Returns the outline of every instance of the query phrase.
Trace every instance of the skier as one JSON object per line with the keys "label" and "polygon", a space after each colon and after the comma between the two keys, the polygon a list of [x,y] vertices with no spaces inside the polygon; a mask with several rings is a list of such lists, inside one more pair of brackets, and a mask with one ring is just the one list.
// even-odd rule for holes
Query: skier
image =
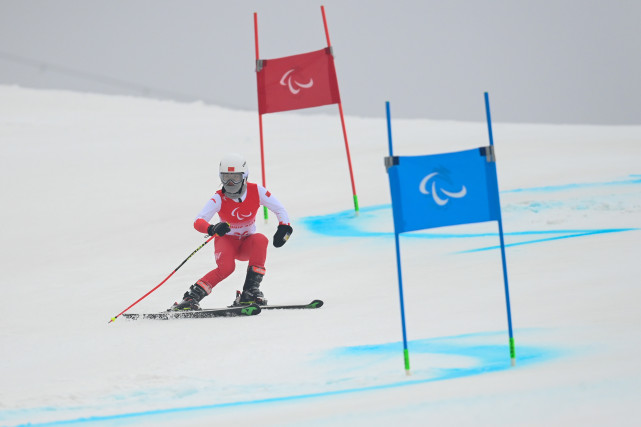
{"label": "skier", "polygon": [[[235,301],[234,305],[248,305],[254,303],[265,306],[267,302],[259,288],[265,273],[265,264],[268,241],[266,236],[256,232],[255,218],[260,206],[265,206],[274,213],[279,221],[277,230],[273,237],[273,246],[282,247],[293,232],[286,210],[280,202],[263,187],[257,184],[248,182],[248,169],[245,159],[239,154],[233,153],[225,156],[220,162],[219,173],[223,188],[215,193],[198,215],[194,223],[194,228],[198,231],[212,236],[216,235],[214,240],[217,268],[209,272],[189,288],[180,303],[175,303],[168,311],[189,310],[200,310],[199,302],[210,293],[217,284],[232,274],[235,269],[235,261],[249,261],[242,293]],[[208,223],[216,212],[221,221],[215,224]]]}

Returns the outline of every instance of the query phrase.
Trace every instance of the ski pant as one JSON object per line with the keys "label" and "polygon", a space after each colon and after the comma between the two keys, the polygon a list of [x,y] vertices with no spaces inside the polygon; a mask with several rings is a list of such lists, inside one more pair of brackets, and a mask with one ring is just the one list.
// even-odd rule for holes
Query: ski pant
{"label": "ski pant", "polygon": [[197,283],[209,294],[211,289],[234,272],[235,268],[235,261],[248,261],[249,266],[254,266],[264,270],[268,243],[267,237],[260,233],[256,233],[246,236],[239,237],[229,235],[221,236],[217,236],[214,240],[217,268],[211,271],[201,278]]}

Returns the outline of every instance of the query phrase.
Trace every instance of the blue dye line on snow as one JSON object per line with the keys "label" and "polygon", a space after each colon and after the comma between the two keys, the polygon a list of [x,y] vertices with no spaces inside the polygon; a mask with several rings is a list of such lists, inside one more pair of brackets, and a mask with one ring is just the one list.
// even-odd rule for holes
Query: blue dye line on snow
{"label": "blue dye line on snow", "polygon": [[[560,350],[521,346],[516,347],[517,368],[510,366],[509,349],[507,343],[501,345],[483,344],[481,339],[506,335],[505,332],[488,332],[446,337],[409,341],[410,356],[420,354],[437,354],[449,356],[462,356],[476,361],[472,366],[435,369],[430,371],[432,375],[428,378],[408,379],[396,382],[355,388],[251,400],[186,407],[182,407],[71,419],[48,422],[22,424],[18,426],[54,426],[117,421],[171,414],[213,410],[245,406],[285,402],[326,397],[404,387],[511,369],[515,369],[535,363],[554,359],[561,355]],[[377,358],[398,358],[399,371],[403,371],[402,342],[370,345],[339,348],[328,352],[327,357],[333,358],[350,359],[354,360],[359,366],[363,366],[363,358],[372,357]],[[55,412],[57,408],[40,408],[44,412]],[[421,367],[422,371],[430,367]]]}
{"label": "blue dye line on snow", "polygon": [[[621,229],[612,229],[590,230],[566,230],[551,232],[537,232],[537,234],[551,234],[558,233],[562,235],[541,239],[536,239],[522,242],[510,243],[506,243],[505,246],[508,247],[545,242],[556,240],[593,235],[628,231],[639,230],[635,228],[625,228]],[[467,253],[484,251],[489,250],[500,249],[500,245],[486,247],[461,251],[458,253]],[[525,235],[522,233],[516,234],[506,233],[504,235]],[[498,237],[498,233],[493,235]]]}
{"label": "blue dye line on snow", "polygon": [[[378,216],[380,211],[387,211],[391,219],[391,205],[387,204],[361,208],[358,217],[352,209],[328,215],[307,217],[302,219],[302,224],[315,233],[335,237],[394,237],[394,232],[382,232],[362,230],[358,227],[369,219],[374,219]],[[515,246],[590,235],[639,230],[636,228],[614,228],[610,229],[575,229],[528,231],[507,232],[503,234],[509,237],[532,236],[548,235],[552,237],[513,243],[507,243],[506,246]],[[459,238],[498,237],[498,233],[445,233],[413,232],[401,234],[405,238],[440,239]],[[483,248],[474,249],[464,252],[470,252],[496,249],[501,246],[492,246]]]}
{"label": "blue dye line on snow", "polygon": [[[393,228],[392,209],[390,204],[362,207],[358,216],[353,210],[347,210],[327,215],[306,217],[301,220],[302,224],[310,230],[318,234],[334,237],[394,237],[393,231],[373,231],[365,229],[369,223],[379,223],[385,219]],[[518,237],[542,235],[551,236],[546,238],[537,238],[525,241],[506,243],[506,247],[546,242],[556,240],[600,234],[638,230],[638,228],[610,228],[612,229],[570,230],[549,230],[505,232],[506,237]],[[609,182],[583,183],[509,190],[501,193],[539,192],[554,192],[596,187],[634,185],[641,184],[641,175],[630,175],[629,179]],[[437,239],[458,238],[497,237],[499,233],[449,233],[427,232],[402,233],[403,238]],[[461,252],[473,252],[491,250],[501,248],[497,245],[468,250]]]}
{"label": "blue dye line on snow", "polygon": [[538,192],[550,192],[572,190],[578,189],[602,187],[641,184],[641,175],[630,175],[628,179],[616,181],[604,182],[582,183],[568,184],[552,186],[535,187],[522,189],[505,190],[501,192],[504,193]]}
{"label": "blue dye line on snow", "polygon": [[[450,379],[507,369],[510,367],[509,349],[507,342],[508,338],[506,332],[494,332],[490,333],[478,333],[410,341],[408,347],[411,356],[421,354],[434,354],[452,356],[462,356],[475,360],[474,366],[445,368],[437,369],[438,373],[430,378],[416,381],[420,383]],[[349,361],[344,358],[361,358],[368,355],[374,355],[378,357],[399,358],[403,351],[403,342],[376,345],[367,345],[341,348],[330,352],[334,357],[341,358],[345,364]],[[559,357],[560,351],[556,350],[522,346],[516,345],[517,365],[522,366],[537,362],[541,362]],[[505,338],[506,344],[490,344],[484,343],[484,339],[492,337],[501,339]]]}

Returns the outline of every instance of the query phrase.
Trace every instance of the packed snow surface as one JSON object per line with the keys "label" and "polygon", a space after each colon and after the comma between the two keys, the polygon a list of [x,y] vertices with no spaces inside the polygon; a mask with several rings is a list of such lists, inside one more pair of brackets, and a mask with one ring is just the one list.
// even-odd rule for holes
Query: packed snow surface
{"label": "packed snow surface", "polygon": [[[1,310],[0,425],[228,425],[243,418],[264,426],[407,425],[641,425],[641,333],[641,261],[641,126],[535,125],[501,123],[501,112],[510,105],[493,105],[494,130],[517,364],[510,367],[505,294],[496,221],[401,234],[400,243],[411,375],[404,370],[397,272],[389,187],[383,159],[389,153],[385,120],[345,116],[360,212],[355,215],[342,131],[336,106],[319,108],[317,114],[280,113],[264,116],[266,186],[287,208],[295,231],[285,247],[269,247],[263,291],[273,304],[302,303],[321,298],[326,304],[316,311],[266,311],[255,317],[152,321],[109,320],[157,285],[205,240],[192,226],[196,213],[219,187],[218,161],[230,151],[243,153],[250,164],[250,181],[262,183],[257,114],[207,105],[0,86],[0,173],[2,180]],[[479,120],[475,123],[392,119],[395,155],[435,154],[489,145],[483,100],[479,93]],[[212,243],[195,254],[167,282],[129,311],[135,313],[164,311],[215,264]],[[246,264],[238,261],[236,271],[201,302],[204,308],[228,306],[242,285]],[[258,230],[271,238],[277,225],[272,214],[267,223],[259,217]]]}

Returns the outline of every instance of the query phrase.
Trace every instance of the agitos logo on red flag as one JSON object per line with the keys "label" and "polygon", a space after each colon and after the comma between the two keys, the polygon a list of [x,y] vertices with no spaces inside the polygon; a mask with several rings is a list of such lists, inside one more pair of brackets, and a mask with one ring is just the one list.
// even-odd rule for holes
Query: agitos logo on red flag
{"label": "agitos logo on red flag", "polygon": [[317,51],[280,58],[257,61],[258,101],[260,114],[300,109],[340,103],[340,98],[333,56],[330,48],[326,48]]}

